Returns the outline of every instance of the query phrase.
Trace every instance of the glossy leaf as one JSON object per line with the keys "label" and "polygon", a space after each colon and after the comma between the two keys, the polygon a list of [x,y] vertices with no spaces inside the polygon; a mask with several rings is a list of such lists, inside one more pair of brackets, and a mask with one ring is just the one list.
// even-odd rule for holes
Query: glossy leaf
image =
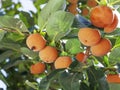
{"label": "glossy leaf", "polygon": [[38,52],[34,52],[31,50],[25,47],[21,47],[23,48],[20,48],[21,52],[28,57],[33,59],[37,57],[38,56]]}
{"label": "glossy leaf", "polygon": [[84,49],[80,48],[81,44],[79,40],[77,39],[73,39],[75,38],[71,39],[68,39],[68,40],[65,45],[66,51],[71,54],[76,54],[83,51],[83,50]]}
{"label": "glossy leaf", "polygon": [[112,51],[109,56],[110,63],[111,62],[120,62],[120,47],[118,47],[113,50]]}
{"label": "glossy leaf", "polygon": [[[64,10],[66,6],[66,4],[65,0],[49,0],[49,1],[42,10],[38,16],[38,26],[41,28],[43,28],[47,22],[50,16],[55,12],[59,10]],[[54,2],[54,3],[53,4],[53,2]]]}
{"label": "glossy leaf", "polygon": [[0,71],[0,80],[1,80],[7,85],[9,85],[6,79]]}
{"label": "glossy leaf", "polygon": [[47,33],[49,37],[53,40],[57,41],[61,38],[68,34],[70,32],[70,28],[73,22],[74,17],[71,13],[63,11],[58,11],[53,14],[51,16],[48,21],[46,28]]}
{"label": "glossy leaf", "polygon": [[80,84],[79,80],[82,78],[82,74],[80,73],[71,73],[64,71],[66,72],[61,73],[60,78],[59,76],[59,81],[63,89],[64,90],[80,90]]}
{"label": "glossy leaf", "polygon": [[1,29],[0,30],[0,42],[2,40],[6,32],[7,31],[5,31]]}
{"label": "glossy leaf", "polygon": [[20,51],[20,47],[22,47],[18,44],[14,43],[11,43],[7,42],[9,43],[5,42],[0,42],[0,49],[6,48],[4,49],[10,49],[14,51],[18,51],[19,52]]}
{"label": "glossy leaf", "polygon": [[6,38],[15,42],[24,40],[25,38],[26,37],[17,33],[10,33],[12,32],[6,34]]}
{"label": "glossy leaf", "polygon": [[13,0],[2,0],[2,7],[7,8],[5,7],[9,7],[14,3],[10,2]]}
{"label": "glossy leaf", "polygon": [[10,16],[0,16],[0,28],[7,28],[12,30],[10,31],[15,31],[22,35],[24,34],[21,32],[28,32],[28,30],[24,23],[20,20],[16,18],[14,18]]}
{"label": "glossy leaf", "polygon": [[109,90],[109,87],[105,77],[104,73],[100,68],[96,68],[93,66],[91,66],[91,67],[87,69],[88,79],[88,80],[90,84],[90,90],[95,90],[93,89],[100,90]]}
{"label": "glossy leaf", "polygon": [[89,86],[87,84],[83,82],[81,82],[80,86],[80,90],[90,90]]}
{"label": "glossy leaf", "polygon": [[1,54],[0,55],[0,63],[7,59],[8,58],[15,53],[12,52],[14,51],[9,50],[7,51],[6,51]]}
{"label": "glossy leaf", "polygon": [[30,28],[30,27],[34,26],[34,19],[29,13],[21,11],[19,14],[20,18],[24,23],[26,26],[26,27]]}
{"label": "glossy leaf", "polygon": [[[6,70],[6,69],[10,69],[12,67],[17,66],[21,64],[21,65],[27,63],[31,61],[29,60],[11,60],[9,63],[5,64],[3,68]],[[19,69],[19,71],[20,71],[20,70]]]}
{"label": "glossy leaf", "polygon": [[60,74],[58,73],[63,71],[61,70],[55,70],[53,71],[47,76],[42,79],[39,86],[39,90],[48,90],[50,85],[51,81],[55,79],[53,78],[55,78],[57,74]]}
{"label": "glossy leaf", "polygon": [[120,90],[120,84],[114,83],[109,83],[110,89],[111,90]]}

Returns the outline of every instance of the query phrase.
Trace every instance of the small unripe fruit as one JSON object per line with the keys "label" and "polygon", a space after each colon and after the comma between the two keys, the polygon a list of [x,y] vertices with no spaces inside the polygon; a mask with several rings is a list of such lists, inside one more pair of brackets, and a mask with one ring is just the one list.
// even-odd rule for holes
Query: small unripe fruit
{"label": "small unripe fruit", "polygon": [[68,7],[68,11],[75,15],[78,14],[77,8],[77,4],[70,4]]}
{"label": "small unripe fruit", "polygon": [[91,46],[91,53],[95,56],[102,56],[106,54],[111,50],[112,46],[112,45],[109,39],[104,38],[102,39],[101,39],[99,43],[97,45],[93,46]]}
{"label": "small unripe fruit", "polygon": [[108,74],[106,78],[106,80],[110,83],[116,83],[120,84],[120,78],[119,74]]}
{"label": "small unripe fruit", "polygon": [[77,53],[75,57],[79,62],[83,62],[85,55],[83,52],[79,52],[81,53]]}
{"label": "small unripe fruit", "polygon": [[96,0],[87,0],[87,6],[89,7],[93,7],[97,6],[97,4]]}
{"label": "small unripe fruit", "polygon": [[78,37],[82,44],[86,45],[87,46],[91,46],[95,45],[99,42],[101,38],[101,34],[100,34],[99,30],[90,28],[81,28],[78,33]]}
{"label": "small unripe fruit", "polygon": [[67,56],[62,56],[58,57],[54,63],[55,69],[57,69],[68,68],[72,62],[72,61],[71,57]]}
{"label": "small unripe fruit", "polygon": [[46,43],[46,39],[45,41],[44,37],[37,33],[33,34],[32,34],[27,37],[26,42],[27,46],[34,51],[39,51],[41,50],[45,47]]}
{"label": "small unripe fruit", "polygon": [[39,74],[44,72],[45,70],[45,64],[40,62],[37,63],[32,65],[31,64],[30,71],[32,74]]}
{"label": "small unripe fruit", "polygon": [[56,48],[51,46],[46,46],[44,49],[39,52],[39,56],[41,59],[43,61],[47,63],[53,63],[56,59],[58,56],[58,52]]}
{"label": "small unripe fruit", "polygon": [[83,11],[80,13],[84,16],[90,15],[89,14],[89,9],[88,8],[84,8],[80,11]]}

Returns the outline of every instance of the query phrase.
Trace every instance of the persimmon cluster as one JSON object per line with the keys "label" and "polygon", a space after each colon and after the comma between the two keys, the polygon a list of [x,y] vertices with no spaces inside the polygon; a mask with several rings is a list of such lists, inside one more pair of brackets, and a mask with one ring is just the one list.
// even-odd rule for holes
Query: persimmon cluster
{"label": "persimmon cluster", "polygon": [[[101,33],[99,29],[86,27],[85,28],[81,28],[78,33],[78,37],[80,41],[80,42],[86,46],[90,47],[90,52],[91,50],[92,55],[97,56],[102,56],[106,54],[111,50],[112,46],[111,42],[110,40],[106,38],[101,36]],[[103,29],[105,34],[108,33],[109,33],[113,32],[116,28],[118,23],[118,19],[117,15],[113,13],[113,11],[110,7],[106,6],[96,6],[92,8],[90,14],[90,20],[92,24],[98,28],[99,28]]]}
{"label": "persimmon cluster", "polygon": [[32,74],[36,74],[43,73],[45,70],[45,63],[54,63],[55,70],[56,69],[65,68],[69,67],[69,66],[72,62],[72,61],[71,57],[67,56],[60,56],[58,55],[59,53],[56,47],[51,47],[53,46],[46,45],[46,41],[44,37],[38,33],[34,33],[36,34],[32,34],[27,37],[26,43],[27,45],[31,50],[39,52],[39,56],[42,61],[43,62],[38,62],[32,65],[31,64],[30,70]]}
{"label": "persimmon cluster", "polygon": [[86,3],[87,6],[85,6],[81,8],[81,12],[82,16],[88,16],[91,8],[92,8],[98,5],[99,4],[95,1],[97,0],[87,0]]}
{"label": "persimmon cluster", "polygon": [[113,32],[116,28],[118,23],[118,17],[117,16],[112,9],[113,8],[111,8],[107,6],[101,6],[103,5],[99,6],[101,5],[97,6],[91,9],[90,16],[90,20],[93,25],[100,28],[104,28],[104,31],[105,33],[109,33]]}
{"label": "persimmon cluster", "polygon": [[77,11],[78,4],[78,0],[69,0],[67,1],[71,4],[68,5],[68,11],[75,15],[78,14],[78,9]]}

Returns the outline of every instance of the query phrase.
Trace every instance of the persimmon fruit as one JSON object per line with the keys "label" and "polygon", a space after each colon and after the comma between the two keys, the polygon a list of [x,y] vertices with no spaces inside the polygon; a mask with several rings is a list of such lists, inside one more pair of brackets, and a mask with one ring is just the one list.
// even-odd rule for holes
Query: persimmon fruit
{"label": "persimmon fruit", "polygon": [[31,34],[27,37],[26,41],[26,45],[31,49],[34,51],[38,51],[42,50],[45,46],[46,45],[46,41],[43,36],[42,36],[38,33],[34,33],[36,34]]}
{"label": "persimmon fruit", "polygon": [[113,12],[111,8],[107,6],[96,6],[92,8],[90,12],[90,20],[93,25],[100,28],[104,28],[105,27],[113,22],[113,18],[114,18]]}
{"label": "persimmon fruit", "polygon": [[91,46],[90,50],[91,48],[91,53],[95,56],[102,56],[106,54],[111,50],[112,46],[112,45],[109,39],[103,38],[102,38],[99,43],[94,46]]}
{"label": "persimmon fruit", "polygon": [[87,0],[87,3],[86,3],[88,7],[93,7],[97,6],[97,4],[96,0]]}
{"label": "persimmon fruit", "polygon": [[71,57],[67,56],[62,56],[58,57],[54,63],[55,69],[57,69],[68,68],[72,62],[72,61]]}
{"label": "persimmon fruit", "polygon": [[77,8],[77,4],[70,4],[68,7],[68,11],[73,14],[75,15],[78,14]]}
{"label": "persimmon fruit", "polygon": [[83,11],[81,12],[82,16],[86,16],[89,15],[89,9],[88,8],[84,8],[80,11]]}
{"label": "persimmon fruit", "polygon": [[82,44],[86,45],[87,46],[91,46],[95,45],[99,42],[101,38],[101,34],[100,34],[99,30],[90,28],[81,28],[78,33],[78,37]]}
{"label": "persimmon fruit", "polygon": [[107,33],[109,33],[113,32],[116,28],[118,24],[118,18],[116,14],[114,14],[114,19],[112,23],[104,28],[104,32]]}
{"label": "persimmon fruit", "polygon": [[78,62],[83,62],[85,56],[86,55],[82,52],[78,53],[75,55],[76,60],[80,61]]}
{"label": "persimmon fruit", "polygon": [[56,59],[58,56],[58,52],[56,48],[51,46],[47,46],[39,52],[39,56],[41,59],[43,61],[47,63],[53,63]]}
{"label": "persimmon fruit", "polygon": [[120,85],[120,76],[118,74],[112,75],[113,74],[108,74],[106,78],[109,83],[119,83]]}
{"label": "persimmon fruit", "polygon": [[44,72],[45,70],[45,64],[40,62],[36,63],[32,65],[31,64],[30,71],[33,75],[34,74],[39,74]]}

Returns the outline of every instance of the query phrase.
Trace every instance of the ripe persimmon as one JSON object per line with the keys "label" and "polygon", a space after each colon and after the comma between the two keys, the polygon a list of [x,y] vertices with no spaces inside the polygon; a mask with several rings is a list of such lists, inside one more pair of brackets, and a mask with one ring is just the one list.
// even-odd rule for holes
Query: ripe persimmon
{"label": "ripe persimmon", "polygon": [[68,11],[75,15],[78,14],[77,8],[77,4],[70,4],[68,7]]}
{"label": "ripe persimmon", "polygon": [[116,14],[114,14],[114,19],[112,23],[104,28],[104,32],[106,33],[110,33],[114,31],[116,28],[118,24],[118,16],[117,18]]}
{"label": "ripe persimmon", "polygon": [[89,9],[88,8],[84,8],[80,11],[83,11],[81,12],[82,16],[86,16],[89,15]]}
{"label": "ripe persimmon", "polygon": [[118,74],[112,75],[113,74],[108,74],[106,78],[109,83],[119,83],[120,85],[120,76]]}
{"label": "ripe persimmon", "polygon": [[68,68],[72,62],[72,61],[71,57],[67,56],[62,56],[58,57],[54,63],[55,69],[57,69]]}
{"label": "ripe persimmon", "polygon": [[90,20],[93,25],[99,27],[99,28],[103,28],[112,23],[113,22],[113,18],[114,18],[113,12],[111,8],[107,6],[96,6],[92,8],[90,14]]}
{"label": "ripe persimmon", "polygon": [[97,4],[96,0],[87,0],[87,6],[89,7],[93,7],[97,6]]}
{"label": "ripe persimmon", "polygon": [[78,37],[82,44],[86,45],[87,46],[91,46],[95,45],[99,42],[101,38],[101,34],[100,34],[99,30],[90,28],[81,28],[78,33]]}
{"label": "ripe persimmon", "polygon": [[56,48],[51,46],[47,46],[39,52],[39,56],[41,59],[43,61],[47,63],[53,63],[56,59],[58,56],[58,52]]}
{"label": "ripe persimmon", "polygon": [[32,65],[31,64],[30,71],[33,75],[34,74],[39,74],[44,72],[45,70],[45,64],[40,62],[36,63]]}
{"label": "ripe persimmon", "polygon": [[79,62],[83,62],[85,55],[83,52],[79,52],[81,53],[77,53],[75,57],[77,61],[78,60]]}
{"label": "ripe persimmon", "polygon": [[46,45],[46,41],[43,36],[42,36],[38,33],[34,33],[36,34],[31,34],[27,37],[26,42],[27,46],[34,51],[38,51],[42,50],[45,46]]}
{"label": "ripe persimmon", "polygon": [[109,39],[103,38],[102,38],[99,43],[94,46],[91,46],[91,53],[95,56],[102,56],[106,54],[111,50],[112,46],[112,45]]}
{"label": "ripe persimmon", "polygon": [[73,4],[77,4],[78,0],[66,0],[70,3]]}

